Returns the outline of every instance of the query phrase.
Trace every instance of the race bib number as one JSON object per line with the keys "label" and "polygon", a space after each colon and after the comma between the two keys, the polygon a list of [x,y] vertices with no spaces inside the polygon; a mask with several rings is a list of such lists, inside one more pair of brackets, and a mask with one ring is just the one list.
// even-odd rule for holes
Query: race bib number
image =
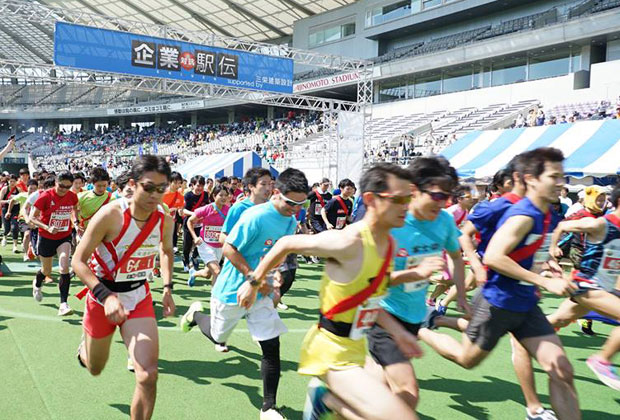
{"label": "race bib number", "polygon": [[320,216],[322,208],[323,208],[322,205],[317,202],[315,206],[314,216]]}
{"label": "race bib number", "polygon": [[599,269],[596,274],[596,279],[601,287],[608,291],[611,291],[615,289],[617,279],[620,274],[620,250],[612,249],[606,249],[603,253],[603,257]]}
{"label": "race bib number", "polygon": [[[407,257],[406,262],[405,269],[411,269],[417,267],[421,263],[423,259],[430,257],[442,255],[437,253],[438,254],[424,254],[412,255]],[[428,280],[424,280],[420,281],[403,283],[403,290],[408,293],[411,292],[416,292],[427,288],[430,283]]]}
{"label": "race bib number", "polygon": [[120,267],[117,273],[115,281],[119,282],[140,281],[152,278],[156,254],[148,254],[144,252],[142,253],[138,250]]}
{"label": "race bib number", "polygon": [[71,223],[70,219],[71,213],[52,213],[49,221],[49,225],[56,228],[58,232],[68,232],[70,229]]}
{"label": "race bib number", "polygon": [[222,226],[204,226],[204,235],[203,239],[208,243],[219,243],[219,236],[222,230]]}
{"label": "race bib number", "polygon": [[345,227],[346,221],[346,216],[341,216],[343,217],[337,217],[336,221],[336,225],[335,228],[338,229],[342,229]]}
{"label": "race bib number", "polygon": [[356,340],[360,339],[375,325],[380,309],[380,302],[383,298],[383,296],[378,296],[376,297],[370,298],[362,305],[358,307],[353,321],[349,338]]}

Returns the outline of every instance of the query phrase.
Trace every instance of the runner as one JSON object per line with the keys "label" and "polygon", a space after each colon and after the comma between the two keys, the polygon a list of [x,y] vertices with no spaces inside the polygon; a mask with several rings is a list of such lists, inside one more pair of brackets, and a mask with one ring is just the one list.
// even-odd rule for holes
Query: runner
{"label": "runner", "polygon": [[321,215],[322,210],[328,202],[332,199],[332,194],[328,191],[331,184],[329,178],[323,178],[319,186],[308,195],[308,198],[310,205],[308,213],[310,221],[310,226],[314,233],[319,233],[327,229],[324,220]]}
{"label": "runner", "polygon": [[69,295],[71,276],[69,272],[70,266],[72,231],[72,220],[76,220],[78,198],[70,189],[74,180],[71,172],[61,172],[56,179],[55,188],[41,192],[35,203],[31,215],[31,221],[38,229],[38,235],[37,254],[41,262],[41,268],[37,273],[33,283],[33,298],[40,303],[42,299],[42,285],[46,277],[51,277],[53,257],[57,255],[60,268],[60,278],[58,287],[60,292],[60,304],[58,315],[63,316],[73,313],[72,309],[68,306],[67,300]]}
{"label": "runner", "polygon": [[341,194],[332,198],[321,210],[321,214],[325,227],[329,230],[333,229],[340,230],[350,223],[353,204],[350,199],[355,192],[355,185],[350,179],[343,179],[339,184],[339,189],[341,190]]}
{"label": "runner", "polygon": [[[38,255],[38,228],[32,221],[31,217],[33,213],[32,210],[36,201],[41,193],[54,187],[56,182],[54,176],[49,176],[43,181],[39,181],[38,190],[30,194],[25,204],[25,213],[27,216],[27,220],[30,231],[30,235],[31,241],[30,246],[32,253],[28,252],[29,259],[35,259]],[[52,279],[49,276],[44,279],[44,283],[51,283]]]}
{"label": "runner", "polygon": [[[412,276],[415,281],[389,287],[387,297],[382,300],[381,307],[409,332],[416,336],[427,313],[425,301],[431,274],[445,270],[445,261],[441,254],[446,251],[454,263],[454,281],[459,289],[459,303],[462,308],[469,310],[463,286],[464,265],[458,240],[460,234],[450,213],[444,209],[446,201],[450,198],[450,193],[458,184],[458,177],[456,171],[446,159],[438,157],[420,158],[414,160],[408,167],[413,182],[413,197],[406,217],[404,226],[391,231],[396,243],[395,271],[390,277],[394,281],[404,276]],[[374,373],[380,381],[385,383],[415,411],[419,398],[419,388],[413,367],[389,333],[376,323],[368,333],[368,344],[371,357],[367,358],[366,369]]]}
{"label": "runner", "polygon": [[169,190],[164,195],[162,200],[163,204],[166,204],[170,210],[170,215],[173,219],[175,221],[173,233],[173,245],[175,253],[177,252],[178,237],[179,231],[182,227],[183,221],[182,214],[184,206],[184,195],[182,191],[183,179],[182,175],[177,172],[172,172]]}
{"label": "runner", "polygon": [[[30,194],[34,193],[38,187],[38,182],[32,178],[27,184],[27,190],[18,194],[11,199],[8,205],[8,209],[5,217],[10,218],[16,205],[19,209],[19,213],[17,219],[18,229],[23,235],[22,245],[23,259],[25,261],[29,260],[28,252],[31,240],[30,235],[31,235],[27,220],[27,211],[30,209],[26,207],[26,202]],[[16,241],[14,238],[13,252],[17,253],[18,251],[16,247]]]}
{"label": "runner", "polygon": [[72,266],[76,274],[87,287],[84,316],[84,338],[78,349],[78,360],[93,375],[99,375],[105,367],[116,326],[120,327],[121,334],[135,367],[136,384],[130,411],[131,419],[151,419],[155,402],[158,362],[158,335],[152,299],[147,280],[151,276],[155,257],[160,254],[164,289],[162,303],[164,316],[173,316],[175,308],[171,293],[173,256],[172,243],[173,222],[160,205],[161,198],[168,186],[171,168],[162,157],[148,155],[137,157],[132,166],[130,183],[135,190],[131,199],[122,198],[111,203],[95,214],[76,250]]}
{"label": "runner", "polygon": [[231,201],[231,205],[234,205],[235,203],[239,198],[239,197],[243,195],[243,190],[239,187],[241,183],[241,181],[238,177],[232,176],[230,179],[230,186],[229,188],[231,196],[230,203]]}
{"label": "runner", "polygon": [[249,197],[236,203],[230,208],[223,226],[219,239],[220,243],[224,244],[227,236],[232,230],[243,213],[252,206],[264,203],[268,201],[273,189],[271,185],[271,175],[270,171],[264,168],[251,168],[246,173],[243,180],[244,186],[248,188],[250,192]]}
{"label": "runner", "polygon": [[414,336],[392,317],[380,308],[379,301],[383,297],[390,282],[389,274],[394,245],[389,233],[392,228],[403,226],[411,196],[410,173],[395,165],[383,163],[374,166],[364,173],[361,180],[361,190],[367,209],[364,219],[339,231],[334,230],[316,235],[299,235],[283,238],[268,254],[250,277],[254,287],[248,281],[239,295],[242,304],[251,304],[257,289],[265,284],[266,273],[277,265],[289,252],[328,258],[320,293],[320,320],[307,334],[303,342],[299,370],[301,374],[317,377],[329,386],[329,391],[317,380],[312,380],[309,400],[303,419],[319,419],[326,410],[325,405],[347,419],[391,419],[406,420],[417,419],[415,412],[386,385],[364,369],[366,350],[365,333],[376,321],[392,335],[400,350],[407,358],[422,356]]}
{"label": "runner", "polygon": [[[197,271],[191,266],[187,283],[190,288],[194,286],[196,277],[207,278],[212,277],[212,286],[214,286],[220,273],[220,262],[222,258],[222,245],[218,239],[221,233],[222,227],[230,208],[227,203],[231,196],[229,190],[220,186],[216,186],[212,192],[214,198],[214,202],[205,206],[198,208],[191,217],[187,220],[188,230],[193,237],[194,245],[197,247],[199,255],[205,265],[203,269]],[[197,223],[203,226],[197,236],[194,227]]]}
{"label": "runner", "polygon": [[78,219],[76,224],[77,228],[77,238],[78,242],[84,234],[86,228],[89,222],[96,213],[104,206],[114,199],[111,193],[107,191],[110,181],[110,177],[106,170],[100,167],[94,167],[91,172],[90,182],[93,186],[92,190],[84,191],[78,194]]}
{"label": "runner", "polygon": [[71,191],[78,195],[83,192],[84,192],[84,188],[86,184],[86,178],[82,172],[76,172],[74,175],[74,179]]}
{"label": "runner", "polygon": [[419,336],[441,355],[468,369],[480,364],[494,348],[501,337],[509,332],[523,345],[549,375],[550,401],[560,419],[577,419],[581,417],[573,381],[573,371],[560,342],[551,325],[538,306],[537,285],[557,295],[568,296],[576,287],[561,278],[546,278],[532,271],[548,260],[549,233],[558,222],[549,210],[550,203],[556,200],[563,183],[562,152],[556,149],[540,148],[522,154],[523,168],[521,179],[527,187],[526,197],[508,209],[498,222],[498,229],[491,239],[485,253],[483,261],[490,269],[488,279],[481,292],[474,299],[473,315],[461,344],[450,336],[425,329],[420,330]]}
{"label": "runner", "polygon": [[0,204],[2,208],[3,237],[1,243],[2,247],[6,246],[8,236],[12,236],[13,250],[14,253],[18,253],[18,241],[19,235],[18,218],[20,209],[19,205],[11,207],[11,212],[9,212],[9,202],[18,195],[22,191],[17,187],[18,177],[12,173],[8,178],[8,183],[0,189]]}
{"label": "runner", "polygon": [[[187,220],[193,215],[195,210],[202,206],[206,205],[210,202],[209,195],[205,190],[205,178],[200,175],[196,175],[189,181],[193,188],[184,195],[183,224],[183,264],[185,272],[189,272],[190,264],[190,254],[192,254],[191,261],[192,265],[195,270],[199,270],[198,254],[187,226]],[[201,224],[194,224],[194,233],[198,235],[200,232]]]}
{"label": "runner", "polygon": [[[276,396],[281,371],[280,364],[280,345],[279,336],[287,331],[278,314],[268,290],[272,287],[273,282],[260,290],[265,293],[256,296],[255,280],[251,276],[252,271],[258,264],[260,260],[279,239],[286,235],[292,235],[295,231],[296,225],[295,214],[305,202],[308,191],[307,179],[301,171],[290,168],[281,173],[276,182],[273,199],[266,203],[254,206],[244,212],[227,237],[224,245],[223,252],[227,259],[217,282],[212,291],[210,316],[203,313],[201,302],[194,302],[181,320],[182,331],[188,331],[197,324],[205,336],[215,344],[218,351],[229,351],[225,344],[236,325],[245,316],[247,320],[247,325],[253,340],[258,342],[262,351],[261,372],[264,396],[260,416],[261,420],[285,419],[276,406]],[[249,291],[254,299],[243,298]]]}
{"label": "runner", "polygon": [[590,368],[604,384],[616,390],[620,390],[620,379],[617,368],[613,365],[611,361],[614,356],[620,352],[620,327],[616,327],[610,334],[601,351],[587,359],[587,364]]}
{"label": "runner", "polygon": [[28,187],[27,186],[30,179],[30,174],[28,168],[21,168],[19,171],[19,179],[17,183],[17,186],[20,191],[23,192],[27,191]]}

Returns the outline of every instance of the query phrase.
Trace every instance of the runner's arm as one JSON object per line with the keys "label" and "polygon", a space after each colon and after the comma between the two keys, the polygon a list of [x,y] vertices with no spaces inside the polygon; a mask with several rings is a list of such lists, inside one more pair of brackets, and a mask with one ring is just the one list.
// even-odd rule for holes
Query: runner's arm
{"label": "runner's arm", "polygon": [[243,255],[239,252],[235,246],[227,242],[225,242],[222,249],[223,254],[231,263],[235,268],[245,276],[252,271],[249,265]]}
{"label": "runner's arm", "polygon": [[[8,187],[4,186],[0,191],[0,196],[5,197],[6,193],[7,193],[7,189]],[[0,200],[0,204],[4,205],[4,204],[8,203],[9,200]]]}
{"label": "runner's arm", "polygon": [[12,212],[12,210],[16,201],[13,197],[12,199],[8,200],[7,216],[8,215]]}
{"label": "runner's arm", "polygon": [[15,137],[14,135],[10,137],[9,137],[7,145],[0,151],[0,160],[14,148],[15,144]]}
{"label": "runner's arm", "polygon": [[422,351],[418,344],[415,336],[409,332],[392,316],[384,310],[380,308],[376,323],[389,333],[405,356],[409,358],[418,357],[422,357]]}
{"label": "runner's arm", "polygon": [[174,259],[173,234],[174,226],[174,219],[168,215],[164,215],[164,224],[162,241],[160,245],[160,258],[161,274],[163,285],[163,293],[162,297],[163,315],[166,317],[174,315],[176,307],[172,298],[172,279]]}
{"label": "runner's arm", "polygon": [[565,221],[560,222],[554,231],[551,238],[551,245],[557,245],[563,233],[569,232],[580,233],[597,236],[604,232],[604,227],[606,223],[604,218],[585,217],[581,219]]}
{"label": "runner's arm", "polygon": [[197,220],[197,218],[195,214],[192,214],[189,218],[187,222],[187,229],[195,242],[198,237],[195,232],[194,228],[194,224]]}
{"label": "runner's arm", "polygon": [[483,262],[491,269],[501,274],[514,279],[542,287],[549,290],[550,282],[556,282],[556,279],[548,279],[522,267],[517,262],[508,256],[528,234],[531,230],[533,226],[533,221],[531,217],[520,215],[509,218],[496,232],[493,236],[485,253]]}
{"label": "runner's arm", "polygon": [[82,282],[86,286],[92,291],[96,285],[100,282],[90,268],[88,264],[98,245],[102,243],[106,236],[109,228],[118,224],[118,219],[109,211],[103,210],[98,212],[94,215],[76,248],[71,264],[72,268],[76,275]]}
{"label": "runner's arm", "polygon": [[221,243],[223,246],[226,243],[227,233],[221,232],[218,239],[219,243]]}
{"label": "runner's arm", "polygon": [[45,224],[40,220],[41,212],[36,206],[32,206],[31,217],[31,223],[35,226],[49,232],[51,227]]}
{"label": "runner's arm", "polygon": [[324,207],[320,210],[321,218],[322,218],[325,224],[328,229],[333,228],[327,217],[327,214]]}
{"label": "runner's arm", "polygon": [[460,248],[458,251],[446,251],[448,255],[452,260],[453,264],[453,281],[456,287],[457,291],[457,298],[458,306],[462,308],[465,312],[469,314],[469,309],[466,298],[465,275],[465,265]]}
{"label": "runner's arm", "polygon": [[471,221],[467,220],[461,230],[462,234],[459,238],[459,243],[462,249],[464,254],[468,259],[473,269],[484,269],[483,265],[476,251],[476,247],[473,241],[473,237],[478,233],[477,229]]}
{"label": "runner's arm", "polygon": [[442,271],[445,269],[445,260],[442,258],[437,256],[435,257],[428,257],[423,259],[417,267],[398,271],[390,273],[390,286],[395,286],[404,283],[426,280],[431,276],[433,272]]}

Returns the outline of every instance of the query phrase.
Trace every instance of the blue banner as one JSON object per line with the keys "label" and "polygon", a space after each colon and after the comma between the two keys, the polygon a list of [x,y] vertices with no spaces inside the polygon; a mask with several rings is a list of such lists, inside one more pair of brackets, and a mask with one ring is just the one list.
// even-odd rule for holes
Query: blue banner
{"label": "blue banner", "polygon": [[282,93],[293,93],[293,60],[289,59],[201,45],[167,39],[96,28],[60,22],[56,22],[54,41],[54,61],[56,65],[81,69],[174,79],[195,82],[210,83],[224,86]]}

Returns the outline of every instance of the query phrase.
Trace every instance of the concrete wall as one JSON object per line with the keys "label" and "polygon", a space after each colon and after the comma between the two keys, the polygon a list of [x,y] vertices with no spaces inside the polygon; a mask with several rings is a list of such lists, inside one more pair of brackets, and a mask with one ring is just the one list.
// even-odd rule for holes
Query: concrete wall
{"label": "concrete wall", "polygon": [[609,61],[616,60],[620,60],[620,40],[614,40],[616,41],[611,41],[607,43],[607,55],[606,60]]}

